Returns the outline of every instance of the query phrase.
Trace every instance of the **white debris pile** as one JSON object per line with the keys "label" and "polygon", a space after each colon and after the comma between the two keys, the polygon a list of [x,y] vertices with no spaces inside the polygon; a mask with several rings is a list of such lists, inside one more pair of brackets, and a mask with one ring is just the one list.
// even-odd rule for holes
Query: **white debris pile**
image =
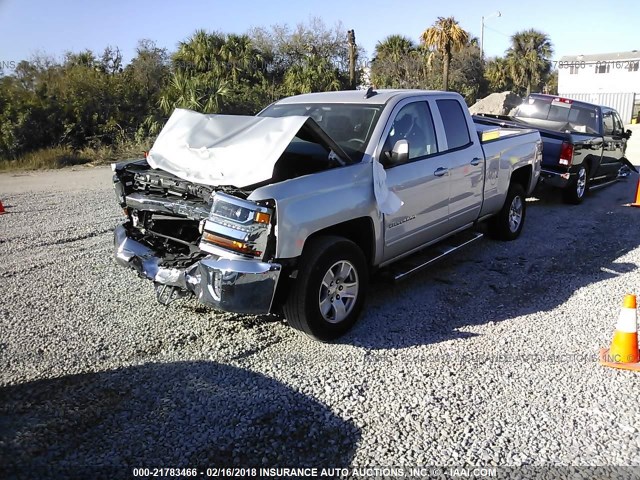
{"label": "white debris pile", "polygon": [[491,94],[477,102],[469,108],[471,114],[476,114],[483,113],[499,115],[509,115],[513,109],[522,103],[522,98],[510,91]]}

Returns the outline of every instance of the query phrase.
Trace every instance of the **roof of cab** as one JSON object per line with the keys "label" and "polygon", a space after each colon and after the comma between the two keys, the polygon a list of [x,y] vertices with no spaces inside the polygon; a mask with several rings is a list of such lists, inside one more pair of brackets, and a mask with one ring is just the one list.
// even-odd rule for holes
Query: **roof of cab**
{"label": "roof of cab", "polygon": [[280,104],[317,103],[351,103],[381,105],[398,96],[405,97],[419,95],[458,96],[460,95],[453,92],[447,92],[427,90],[405,89],[377,89],[373,95],[366,99],[367,90],[355,90],[324,92],[303,94],[290,97],[284,98],[275,103]]}

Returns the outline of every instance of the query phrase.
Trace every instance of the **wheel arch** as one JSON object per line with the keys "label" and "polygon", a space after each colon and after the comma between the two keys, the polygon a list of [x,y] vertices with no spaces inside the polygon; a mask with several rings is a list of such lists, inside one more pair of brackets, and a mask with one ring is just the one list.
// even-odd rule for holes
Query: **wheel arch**
{"label": "wheel arch", "polygon": [[531,185],[531,181],[533,173],[532,165],[527,165],[522,167],[521,167],[512,172],[510,183],[516,183],[521,185],[525,191],[526,194],[530,194],[533,187]]}
{"label": "wheel arch", "polygon": [[589,180],[595,173],[595,172],[599,165],[600,159],[593,155],[590,155],[586,157],[582,163],[587,167],[589,175],[588,176]]}
{"label": "wheel arch", "polygon": [[[297,274],[288,294],[282,305],[283,314],[291,327],[317,340],[324,341],[334,340],[353,327],[362,311],[366,295],[368,280],[366,259],[362,250],[352,241],[341,235],[319,235],[309,238],[302,255],[302,261],[298,264]],[[347,273],[343,272],[342,265],[332,273],[331,282],[325,281],[326,274],[333,269],[338,262],[349,263]],[[343,293],[342,281],[346,287]],[[325,312],[323,306],[330,307]]]}
{"label": "wheel arch", "polygon": [[368,266],[372,265],[374,260],[376,251],[375,232],[373,222],[370,217],[361,217],[343,222],[337,224],[317,231],[311,234],[305,241],[305,248],[308,244],[310,239],[328,235],[346,238],[356,244],[364,253]]}
{"label": "wheel arch", "polygon": [[356,244],[363,252],[368,268],[371,269],[374,262],[376,251],[376,242],[375,231],[373,220],[369,217],[359,217],[330,226],[316,231],[307,237],[301,251],[301,256],[280,261],[283,265],[283,269],[287,274],[281,276],[274,299],[275,311],[279,309],[285,301],[292,283],[295,279],[296,273],[299,267],[300,260],[311,240],[323,236],[332,236],[341,237],[349,240]]}

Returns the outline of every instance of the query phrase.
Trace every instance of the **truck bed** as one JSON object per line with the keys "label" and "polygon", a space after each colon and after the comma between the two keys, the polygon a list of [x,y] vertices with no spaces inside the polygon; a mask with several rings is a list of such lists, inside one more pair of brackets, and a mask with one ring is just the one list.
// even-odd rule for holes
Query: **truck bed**
{"label": "truck bed", "polygon": [[[535,187],[540,172],[539,165],[536,161],[535,146],[539,141],[539,136],[536,130],[524,128],[520,126],[498,127],[494,124],[479,123],[474,120],[486,161],[486,173],[484,193],[484,202],[480,217],[490,213],[504,203],[504,196],[508,188],[510,180],[509,176],[505,175],[504,165],[513,164],[513,159],[520,159],[517,161],[534,165],[534,169],[530,184],[526,190],[527,195],[531,193]],[[534,170],[537,164],[538,171]]]}
{"label": "truck bed", "polygon": [[527,124],[513,117],[501,115],[482,114],[473,116],[474,123],[480,128],[488,129],[500,127],[504,130],[513,130],[518,131],[524,128],[533,129],[539,132],[544,144],[542,164],[545,167],[557,167],[561,149],[562,143],[567,142],[575,146],[586,144],[593,141],[594,138],[603,138],[597,134],[562,132]]}

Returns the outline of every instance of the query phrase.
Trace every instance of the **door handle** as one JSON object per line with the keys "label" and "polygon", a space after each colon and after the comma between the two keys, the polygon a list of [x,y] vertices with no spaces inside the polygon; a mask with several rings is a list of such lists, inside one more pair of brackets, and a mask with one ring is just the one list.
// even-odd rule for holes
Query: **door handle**
{"label": "door handle", "polygon": [[449,170],[448,168],[444,167],[439,167],[434,171],[434,175],[438,177],[441,177],[447,174]]}
{"label": "door handle", "polygon": [[481,159],[477,157],[475,158],[473,158],[470,163],[473,166],[477,166],[481,163]]}

